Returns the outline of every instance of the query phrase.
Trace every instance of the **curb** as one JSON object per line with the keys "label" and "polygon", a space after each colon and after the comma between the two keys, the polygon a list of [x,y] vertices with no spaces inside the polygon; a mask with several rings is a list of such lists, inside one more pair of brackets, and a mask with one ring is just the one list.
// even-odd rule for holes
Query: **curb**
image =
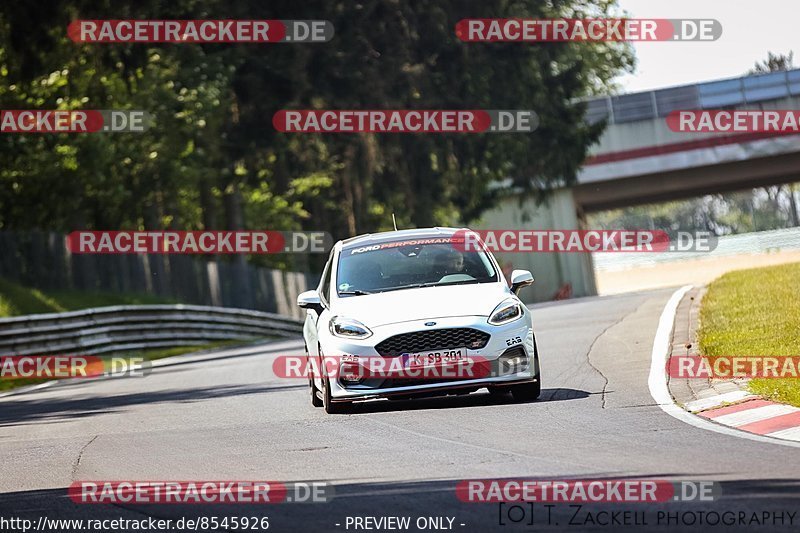
{"label": "curb", "polygon": [[701,411],[698,415],[714,422],[743,431],[773,438],[800,442],[800,408],[761,399],[751,399],[728,406]]}
{"label": "curb", "polygon": [[[667,377],[669,390],[678,405],[690,413],[716,424],[728,427],[736,430],[770,438],[800,442],[800,408],[767,400],[758,395],[749,392],[746,388],[748,380],[674,379]],[[699,309],[706,288],[693,288],[684,295],[677,307],[670,343],[669,356],[699,356],[697,337],[697,327],[699,323]]]}

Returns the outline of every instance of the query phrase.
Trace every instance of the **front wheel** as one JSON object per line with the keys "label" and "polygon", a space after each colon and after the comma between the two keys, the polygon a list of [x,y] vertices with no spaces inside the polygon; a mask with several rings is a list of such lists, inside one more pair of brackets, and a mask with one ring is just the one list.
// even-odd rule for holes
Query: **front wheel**
{"label": "front wheel", "polygon": [[317,408],[319,407],[323,407],[324,403],[322,399],[319,398],[320,394],[313,381],[313,376],[309,376],[309,386],[310,390],[311,402],[312,406]]}
{"label": "front wheel", "polygon": [[324,389],[323,394],[323,403],[326,414],[342,414],[348,412],[351,404],[351,402],[333,402],[332,399],[330,386],[330,382],[328,378],[323,378],[323,385]]}
{"label": "front wheel", "polygon": [[310,361],[310,356],[306,347],[305,354],[309,377],[309,381],[310,397],[312,406],[316,408],[323,406],[323,401],[320,397],[320,394],[314,382],[313,365],[308,364]]}
{"label": "front wheel", "polygon": [[541,393],[541,370],[539,362],[538,345],[534,336],[533,342],[534,344],[534,368],[536,372],[536,381],[517,385],[510,387],[513,399],[518,402],[528,402],[537,400]]}
{"label": "front wheel", "polygon": [[513,399],[518,402],[527,402],[536,400],[539,398],[541,391],[541,383],[537,380],[536,382],[526,383],[510,387]]}

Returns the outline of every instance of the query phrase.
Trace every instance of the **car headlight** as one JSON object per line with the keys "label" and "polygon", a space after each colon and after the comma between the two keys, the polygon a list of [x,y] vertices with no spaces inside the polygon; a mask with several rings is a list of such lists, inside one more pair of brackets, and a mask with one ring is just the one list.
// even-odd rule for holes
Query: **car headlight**
{"label": "car headlight", "polygon": [[507,299],[500,303],[491,313],[488,322],[493,325],[502,325],[517,320],[523,316],[523,312],[521,304],[516,299]]}
{"label": "car headlight", "polygon": [[369,337],[373,334],[365,325],[356,320],[342,317],[332,317],[329,323],[329,330],[332,335],[343,338],[360,339],[364,339]]}

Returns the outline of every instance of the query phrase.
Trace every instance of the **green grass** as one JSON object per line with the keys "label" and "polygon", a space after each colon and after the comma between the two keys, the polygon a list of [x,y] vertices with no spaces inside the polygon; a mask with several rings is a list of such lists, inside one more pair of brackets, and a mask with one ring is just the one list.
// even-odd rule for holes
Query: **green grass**
{"label": "green grass", "polygon": [[49,380],[42,378],[10,378],[6,379],[0,379],[0,392],[4,392],[15,388],[42,383]]}
{"label": "green grass", "polygon": [[113,305],[136,304],[177,303],[171,300],[151,295],[71,291],[54,291],[45,293],[39,290],[22,286],[4,279],[0,277],[0,317],[7,317],[41,313],[60,312]]}
{"label": "green grass", "polygon": [[[703,300],[700,314],[701,324],[699,339],[702,354],[708,356],[800,356],[800,263],[782,265],[730,272],[711,283]],[[771,399],[800,406],[800,379],[791,378],[781,379],[752,379],[749,384],[750,390]]]}

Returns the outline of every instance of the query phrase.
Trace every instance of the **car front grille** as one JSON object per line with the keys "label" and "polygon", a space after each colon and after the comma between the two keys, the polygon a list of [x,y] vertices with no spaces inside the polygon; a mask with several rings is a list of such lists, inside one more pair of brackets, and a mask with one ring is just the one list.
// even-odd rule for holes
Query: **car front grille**
{"label": "car front grille", "polygon": [[441,349],[459,348],[480,349],[486,346],[490,338],[490,334],[471,328],[448,328],[413,332],[396,335],[389,338],[376,345],[376,349],[379,354],[385,357],[397,356],[403,353],[413,353]]}

